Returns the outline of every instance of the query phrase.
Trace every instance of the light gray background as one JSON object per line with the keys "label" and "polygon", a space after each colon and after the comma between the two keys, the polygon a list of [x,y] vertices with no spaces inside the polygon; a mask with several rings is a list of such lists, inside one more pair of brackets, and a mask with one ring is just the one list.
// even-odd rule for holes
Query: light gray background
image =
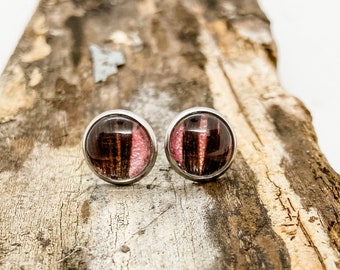
{"label": "light gray background", "polygon": [[[272,23],[272,30],[279,49],[279,63],[278,70],[282,83],[286,90],[300,98],[306,105],[313,115],[313,122],[317,132],[321,149],[335,169],[340,172],[340,123],[338,119],[340,115],[340,18],[340,0],[259,0],[260,4]],[[0,2],[0,71],[1,73],[14,49],[27,23],[35,10],[38,0],[12,0]]]}

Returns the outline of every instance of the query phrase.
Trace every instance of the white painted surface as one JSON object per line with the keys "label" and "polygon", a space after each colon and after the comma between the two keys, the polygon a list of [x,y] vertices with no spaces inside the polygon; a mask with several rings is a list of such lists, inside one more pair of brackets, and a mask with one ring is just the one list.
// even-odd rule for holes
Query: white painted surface
{"label": "white painted surface", "polygon": [[[338,14],[340,10],[340,2],[336,0],[259,0],[260,4],[272,23],[272,30],[279,49],[279,74],[282,82],[287,91],[299,97],[307,106],[314,118],[314,125],[318,134],[320,147],[335,169],[340,173],[340,144],[338,140],[340,136],[340,108],[338,104],[340,100],[340,18]],[[2,72],[39,0],[12,0],[0,2],[0,72]]]}

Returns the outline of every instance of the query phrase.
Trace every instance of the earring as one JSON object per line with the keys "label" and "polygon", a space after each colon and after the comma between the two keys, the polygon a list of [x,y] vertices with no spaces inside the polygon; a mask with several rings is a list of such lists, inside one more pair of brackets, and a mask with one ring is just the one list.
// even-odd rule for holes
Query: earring
{"label": "earring", "polygon": [[171,123],[167,131],[165,139],[165,150],[168,160],[174,169],[181,175],[193,181],[203,182],[215,179],[223,174],[230,167],[236,151],[236,137],[234,132],[226,119],[219,113],[213,109],[202,107],[196,107],[184,111],[177,116]]}
{"label": "earring", "polygon": [[107,182],[119,185],[127,185],[135,182],[150,172],[155,162],[157,154],[157,145],[155,135],[150,125],[143,119],[131,112],[123,110],[111,110],[102,113],[95,117],[86,128],[82,143],[83,153],[89,166],[96,175]]}

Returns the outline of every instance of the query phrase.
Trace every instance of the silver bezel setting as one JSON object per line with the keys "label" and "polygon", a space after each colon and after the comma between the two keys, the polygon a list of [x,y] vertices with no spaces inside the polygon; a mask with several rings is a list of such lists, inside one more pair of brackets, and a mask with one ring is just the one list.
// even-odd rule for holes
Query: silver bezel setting
{"label": "silver bezel setting", "polygon": [[[82,141],[82,146],[83,154],[88,165],[92,172],[100,178],[105,181],[112,184],[121,185],[128,185],[138,181],[149,173],[153,167],[155,163],[157,155],[157,142],[156,137],[153,130],[149,124],[142,118],[135,114],[129,111],[120,109],[115,109],[117,110],[112,110],[106,111],[98,115],[94,118],[90,122],[85,130]],[[120,116],[126,116],[132,119],[144,127],[150,138],[151,142],[151,155],[150,160],[148,164],[142,172],[142,173],[132,178],[122,179],[112,179],[108,177],[102,175],[96,172],[87,154],[86,149],[86,143],[88,134],[92,127],[99,121],[103,118],[111,115]]]}
{"label": "silver bezel setting", "polygon": [[[184,177],[193,181],[202,182],[206,182],[211,181],[216,179],[220,176],[225,173],[232,163],[234,159],[236,151],[237,146],[237,142],[235,133],[233,129],[225,117],[221,114],[215,110],[210,108],[204,107],[193,107],[182,112],[175,117],[170,124],[167,130],[165,138],[164,147],[167,158],[171,165],[177,173]],[[177,163],[173,158],[170,152],[170,140],[171,134],[174,128],[177,124],[179,122],[183,119],[193,114],[197,114],[198,113],[207,113],[212,115],[220,119],[226,126],[230,132],[231,137],[233,142],[232,155],[230,161],[223,167],[212,174],[208,175],[202,176],[195,175],[188,173],[179,167]]]}

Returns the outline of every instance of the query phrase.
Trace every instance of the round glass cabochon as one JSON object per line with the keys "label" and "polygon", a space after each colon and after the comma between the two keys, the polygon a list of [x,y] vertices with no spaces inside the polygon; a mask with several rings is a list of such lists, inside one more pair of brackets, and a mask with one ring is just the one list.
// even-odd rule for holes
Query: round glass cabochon
{"label": "round glass cabochon", "polygon": [[100,118],[89,127],[84,143],[84,152],[88,162],[94,172],[99,176],[105,180],[120,180],[137,178],[145,172],[152,162],[152,157],[155,150],[151,137],[147,129],[139,122],[135,119],[127,115],[121,114],[109,114]]}
{"label": "round glass cabochon", "polygon": [[207,180],[221,175],[229,166],[233,158],[235,147],[235,138],[231,129],[227,122],[218,115],[210,111],[204,112],[193,112],[181,118],[171,129],[167,144],[167,153],[169,160],[175,167],[179,173],[188,178],[194,180]]}

